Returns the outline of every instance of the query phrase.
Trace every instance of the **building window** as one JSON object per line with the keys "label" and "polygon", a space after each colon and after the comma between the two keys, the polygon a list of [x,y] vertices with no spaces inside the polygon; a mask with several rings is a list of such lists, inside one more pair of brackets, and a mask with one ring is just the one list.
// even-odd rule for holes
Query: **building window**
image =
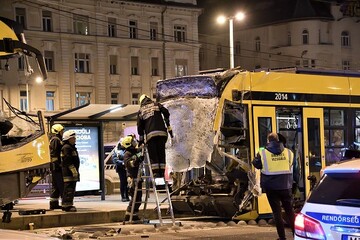
{"label": "building window", "polygon": [[287,45],[290,46],[291,46],[291,32],[288,32],[287,35]]}
{"label": "building window", "polygon": [[303,66],[304,68],[308,68],[309,66],[309,60],[307,59],[303,59]]}
{"label": "building window", "polygon": [[313,59],[311,59],[311,67],[314,68],[316,67],[316,61]]}
{"label": "building window", "polygon": [[187,61],[186,59],[176,59],[175,62],[175,76],[177,77],[184,76],[188,74],[188,70]]}
{"label": "building window", "polygon": [[150,22],[150,39],[153,40],[157,40],[158,24],[157,22]]}
{"label": "building window", "polygon": [[241,49],[240,41],[236,41],[235,44],[235,53],[236,55],[240,55]]}
{"label": "building window", "polygon": [[55,109],[55,92],[53,91],[46,91],[46,111],[54,111]]}
{"label": "building window", "polygon": [[132,95],[131,104],[135,105],[139,104],[139,100],[140,94],[138,93],[132,93]]}
{"label": "building window", "polygon": [[111,93],[111,97],[110,102],[111,100],[111,104],[118,104],[119,103],[118,98],[119,100],[119,93],[113,93],[115,92]]}
{"label": "building window", "polygon": [[111,55],[110,58],[110,74],[117,74],[117,56],[115,55]]}
{"label": "building window", "polygon": [[23,71],[25,67],[25,63],[24,58],[22,55],[19,59],[18,57],[18,70],[22,70]]}
{"label": "building window", "polygon": [[116,19],[114,18],[108,18],[108,36],[111,37],[116,37],[116,29],[117,31],[116,24]]}
{"label": "building window", "polygon": [[342,63],[342,69],[345,70],[350,70],[350,61],[348,60],[343,60]]}
{"label": "building window", "polygon": [[42,11],[42,19],[43,27],[43,31],[48,32],[52,32],[52,15],[50,11]]}
{"label": "building window", "polygon": [[309,44],[309,34],[308,30],[303,30],[302,35],[302,43],[305,45]]}
{"label": "building window", "polygon": [[130,39],[136,39],[137,37],[137,22],[133,20],[130,20],[129,23],[129,35]]}
{"label": "building window", "polygon": [[222,48],[221,44],[218,43],[217,46],[217,54],[218,58],[220,56],[222,56]]}
{"label": "building window", "polygon": [[89,92],[77,92],[76,95],[76,106],[81,106],[86,104],[91,103],[91,93]]}
{"label": "building window", "polygon": [[52,51],[45,51],[44,53],[44,57],[47,70],[48,71],[55,71],[54,64],[54,52]]}
{"label": "building window", "polygon": [[175,25],[174,28],[174,41],[177,42],[185,42],[186,40],[186,26],[182,25]]}
{"label": "building window", "polygon": [[27,91],[20,91],[20,110],[23,111],[27,112],[28,110],[28,102]]}
{"label": "building window", "polygon": [[80,15],[74,14],[73,16],[74,20],[73,23],[74,33],[79,34],[85,35],[89,35],[89,17],[87,16]]}
{"label": "building window", "polygon": [[156,57],[152,57],[151,60],[151,75],[153,76],[157,76],[159,75],[158,64],[158,58]]}
{"label": "building window", "polygon": [[90,54],[80,53],[75,53],[75,72],[82,73],[90,73]]}
{"label": "building window", "polygon": [[347,31],[343,31],[341,34],[341,46],[346,47],[346,46],[350,46],[350,37],[348,32]]}
{"label": "building window", "polygon": [[131,75],[139,75],[139,66],[138,57],[136,57],[132,56],[131,59]]}
{"label": "building window", "polygon": [[15,12],[16,16],[15,15],[16,22],[17,22],[23,25],[23,26],[25,30],[27,26],[26,21],[26,12],[25,8],[15,8]]}
{"label": "building window", "polygon": [[255,50],[256,52],[260,52],[261,50],[261,44],[260,37],[256,37],[255,40]]}

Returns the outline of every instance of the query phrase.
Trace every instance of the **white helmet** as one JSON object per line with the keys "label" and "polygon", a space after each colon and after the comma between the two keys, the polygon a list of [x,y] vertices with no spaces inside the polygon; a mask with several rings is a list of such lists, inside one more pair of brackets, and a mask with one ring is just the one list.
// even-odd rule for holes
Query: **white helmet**
{"label": "white helmet", "polygon": [[65,131],[62,138],[63,138],[63,142],[64,141],[71,139],[69,138],[76,137],[76,132],[73,130],[67,130],[69,131]]}

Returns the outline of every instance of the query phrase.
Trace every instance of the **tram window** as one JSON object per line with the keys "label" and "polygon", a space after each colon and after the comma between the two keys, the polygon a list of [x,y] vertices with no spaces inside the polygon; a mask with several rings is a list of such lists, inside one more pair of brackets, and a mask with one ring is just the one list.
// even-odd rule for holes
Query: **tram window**
{"label": "tram window", "polygon": [[259,140],[259,146],[265,146],[267,142],[267,135],[272,132],[272,125],[271,118],[267,117],[260,117],[259,116],[258,121],[259,129],[258,127],[259,133],[258,132]]}
{"label": "tram window", "polygon": [[342,159],[342,149],[345,145],[345,128],[346,122],[345,115],[345,111],[340,109],[324,109],[324,117],[325,131],[324,131],[326,155],[325,160],[327,166],[333,163],[338,162]]}
{"label": "tram window", "polygon": [[355,122],[356,126],[355,127],[355,140],[356,142],[360,142],[360,111],[356,111]]}

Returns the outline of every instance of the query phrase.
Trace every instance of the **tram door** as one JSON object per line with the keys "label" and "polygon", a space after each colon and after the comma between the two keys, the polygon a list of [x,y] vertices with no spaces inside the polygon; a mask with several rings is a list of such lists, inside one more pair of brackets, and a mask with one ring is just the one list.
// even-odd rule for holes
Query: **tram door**
{"label": "tram door", "polygon": [[[265,146],[267,142],[267,135],[272,132],[277,132],[276,125],[275,111],[275,107],[253,106],[254,140],[254,148],[255,152],[254,155],[255,157],[259,149],[259,148]],[[271,214],[272,212],[266,196],[266,194],[262,194],[262,195],[258,197],[258,214]],[[260,179],[260,173],[261,172],[257,171],[257,179]]]}
{"label": "tram door", "polygon": [[320,173],[321,169],[325,166],[325,157],[324,134],[324,125],[323,108],[303,108],[303,120],[304,152],[304,160],[305,190],[305,195],[307,196],[314,186],[320,179]]}

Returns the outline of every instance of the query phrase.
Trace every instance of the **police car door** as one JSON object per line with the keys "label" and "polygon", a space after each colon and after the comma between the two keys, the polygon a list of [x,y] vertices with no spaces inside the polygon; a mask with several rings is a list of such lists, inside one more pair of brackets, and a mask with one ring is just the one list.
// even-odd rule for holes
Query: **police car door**
{"label": "police car door", "polygon": [[324,134],[324,117],[322,108],[303,108],[303,114],[304,154],[304,166],[305,192],[307,196],[316,182],[320,181],[320,173],[321,169],[325,166],[325,157]]}

